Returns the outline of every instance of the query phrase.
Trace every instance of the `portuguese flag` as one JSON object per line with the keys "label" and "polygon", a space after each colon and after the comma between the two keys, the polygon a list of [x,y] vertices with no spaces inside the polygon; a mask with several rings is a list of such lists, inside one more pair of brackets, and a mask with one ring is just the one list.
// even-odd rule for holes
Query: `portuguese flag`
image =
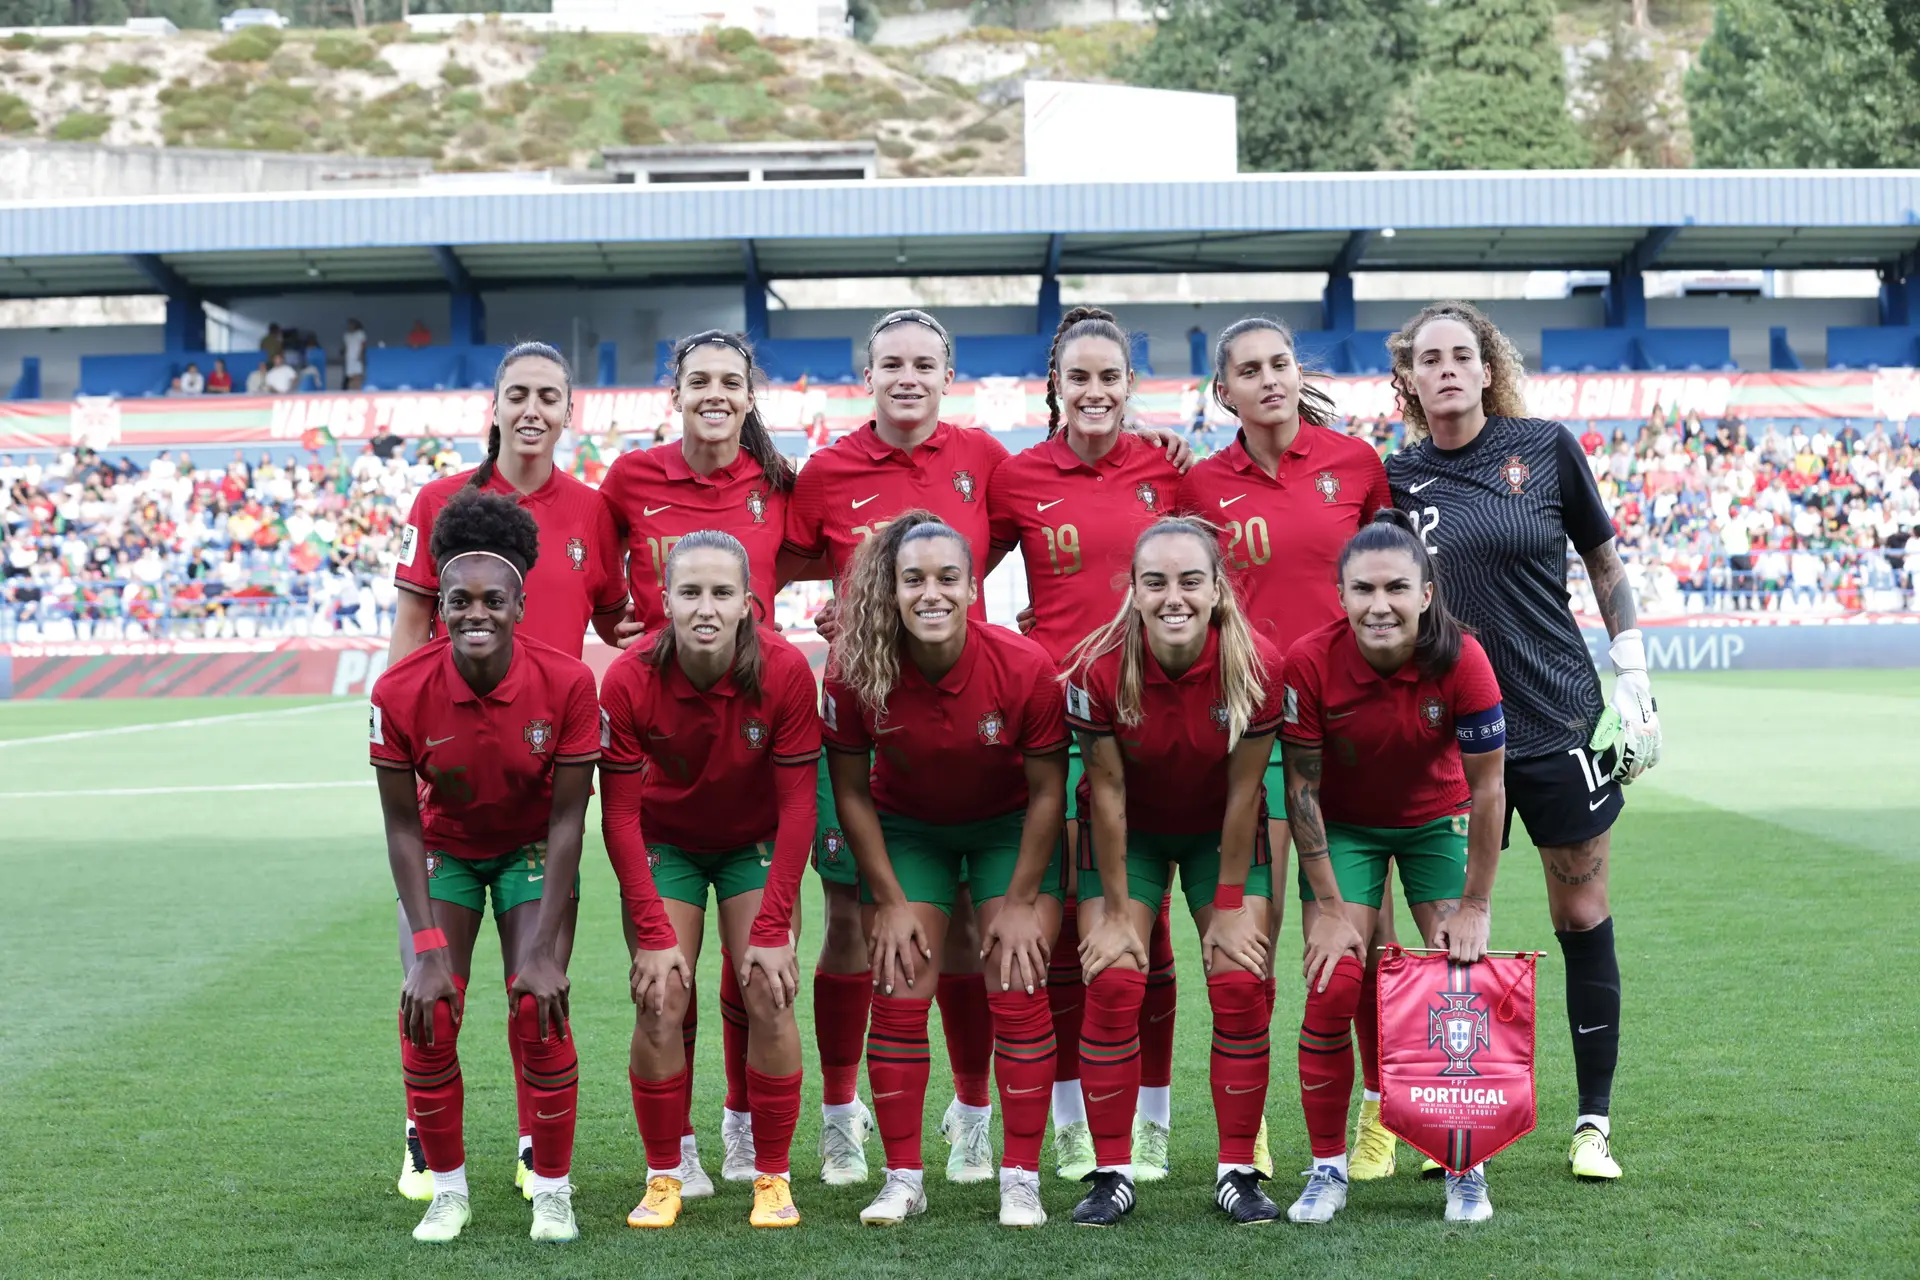
{"label": "portuguese flag", "polygon": [[307,428],[302,435],[302,447],[309,451],[318,453],[324,446],[333,442],[334,438],[328,428],[324,425]]}

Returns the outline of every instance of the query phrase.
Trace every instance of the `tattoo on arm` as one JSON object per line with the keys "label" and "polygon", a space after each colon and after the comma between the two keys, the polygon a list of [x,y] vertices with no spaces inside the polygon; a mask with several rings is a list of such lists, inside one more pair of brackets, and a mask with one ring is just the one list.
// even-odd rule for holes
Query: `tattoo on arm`
{"label": "tattoo on arm", "polygon": [[1320,749],[1299,747],[1286,742],[1283,746],[1283,756],[1288,778],[1288,817],[1293,840],[1302,860],[1327,857],[1328,851],[1324,821],[1318,796],[1323,770],[1323,757]]}
{"label": "tattoo on arm", "polygon": [[1635,627],[1638,623],[1634,594],[1615,542],[1610,540],[1583,555],[1599,610],[1610,636]]}
{"label": "tattoo on arm", "polygon": [[1073,733],[1074,740],[1082,755],[1083,764],[1091,759],[1096,744],[1100,741],[1100,736],[1086,731],[1075,729]]}

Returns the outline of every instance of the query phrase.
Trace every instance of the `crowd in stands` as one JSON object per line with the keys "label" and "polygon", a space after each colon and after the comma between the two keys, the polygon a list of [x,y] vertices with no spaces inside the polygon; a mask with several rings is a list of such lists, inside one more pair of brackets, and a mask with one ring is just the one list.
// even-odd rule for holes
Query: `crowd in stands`
{"label": "crowd in stands", "polygon": [[[0,455],[0,641],[278,634],[386,634],[397,606],[391,574],[399,527],[418,489],[435,476],[468,465],[451,445],[388,436],[351,455],[332,449],[292,465],[237,450],[224,464],[164,451],[146,468],[79,449],[45,463]],[[1578,438],[1615,520],[1644,616],[1729,612],[1806,614],[1913,609],[1920,548],[1910,561],[1906,549],[1920,526],[1920,449],[1901,426],[1785,424],[1751,430],[1733,418],[1708,426],[1692,415],[1671,420],[1659,415],[1635,435],[1585,424]],[[647,437],[585,441],[563,453],[576,473],[595,483],[618,452],[660,442],[664,431]],[[1386,453],[1401,444],[1396,423],[1370,419],[1347,424]],[[1592,607],[1574,557],[1575,605]],[[1227,443],[1219,430],[1195,440],[1202,450]]]}
{"label": "crowd in stands", "polygon": [[[273,322],[258,346],[263,358],[237,388],[224,359],[212,358],[210,370],[203,370],[193,361],[173,380],[166,393],[171,396],[195,396],[241,393],[249,395],[286,395],[298,390],[325,390],[323,369],[310,361],[308,354],[321,346],[320,337],[313,331],[287,328]],[[348,319],[337,353],[342,365],[341,388],[354,391],[363,387],[368,336],[359,319]],[[417,319],[406,337],[408,346],[416,348],[431,345],[431,331]]]}

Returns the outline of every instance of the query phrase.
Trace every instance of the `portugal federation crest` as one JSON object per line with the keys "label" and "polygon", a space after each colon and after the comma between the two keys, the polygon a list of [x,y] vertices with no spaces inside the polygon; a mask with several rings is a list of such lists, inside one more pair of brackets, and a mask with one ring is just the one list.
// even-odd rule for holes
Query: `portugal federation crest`
{"label": "portugal federation crest", "polygon": [[546,719],[538,719],[528,723],[523,730],[523,738],[528,744],[532,753],[537,755],[545,753],[551,748],[553,730],[551,721]]}
{"label": "portugal federation crest", "polygon": [[980,740],[984,745],[1000,745],[1004,722],[1001,712],[997,710],[990,710],[980,717],[977,727]]}
{"label": "portugal federation crest", "polygon": [[1158,499],[1157,486],[1151,482],[1142,482],[1136,487],[1135,494],[1149,512],[1156,512]]}
{"label": "portugal federation crest", "polygon": [[756,488],[749,491],[745,497],[745,504],[755,524],[765,524],[766,498],[764,491]]}
{"label": "portugal federation crest", "polygon": [[1211,719],[1216,728],[1224,733],[1228,730],[1230,723],[1230,715],[1228,707],[1224,700],[1216,700],[1211,705],[1209,710]]}
{"label": "portugal federation crest", "polygon": [[762,750],[770,739],[770,728],[766,722],[758,718],[749,718],[742,724],[741,735],[751,750]]}
{"label": "portugal federation crest", "polygon": [[429,851],[426,857],[426,868],[429,879],[436,878],[443,861],[443,855]]}
{"label": "portugal federation crest", "polygon": [[1332,470],[1321,470],[1315,479],[1315,488],[1321,494],[1324,502],[1330,504],[1336,501],[1341,490],[1341,480]]}
{"label": "portugal federation crest", "polygon": [[566,554],[575,572],[585,572],[587,549],[584,540],[579,537],[571,537],[568,542],[566,548]]}
{"label": "portugal federation crest", "polygon": [[839,865],[846,850],[846,842],[842,830],[837,827],[831,827],[821,834],[819,843],[823,862],[827,865],[834,866]]}
{"label": "portugal federation crest", "polygon": [[[1472,1059],[1478,1051],[1491,1045],[1487,1010],[1476,1006],[1481,998],[1478,992],[1448,990],[1440,993],[1445,1005],[1429,1008],[1429,1046],[1440,1045],[1448,1058],[1448,1065],[1438,1074],[1449,1077],[1478,1077],[1478,1072],[1472,1067]],[[1463,971],[1464,967],[1449,965],[1449,976]]]}
{"label": "portugal federation crest", "polygon": [[953,486],[965,503],[973,503],[976,499],[976,484],[975,479],[969,470],[959,470],[954,473],[952,479]]}
{"label": "portugal federation crest", "polygon": [[1509,457],[1502,465],[1501,477],[1507,483],[1512,494],[1522,494],[1530,476],[1530,469],[1525,461],[1517,454]]}
{"label": "portugal federation crest", "polygon": [[1441,699],[1434,695],[1429,695],[1420,701],[1418,709],[1422,724],[1429,730],[1439,729],[1445,713],[1445,706]]}

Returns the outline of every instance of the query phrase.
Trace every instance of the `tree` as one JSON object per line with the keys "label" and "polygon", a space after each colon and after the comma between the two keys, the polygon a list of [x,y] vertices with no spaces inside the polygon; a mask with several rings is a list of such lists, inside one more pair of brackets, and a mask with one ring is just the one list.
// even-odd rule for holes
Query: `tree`
{"label": "tree", "polygon": [[1661,76],[1644,41],[1636,33],[1628,21],[1615,26],[1600,56],[1587,59],[1582,76],[1586,106],[1582,121],[1590,150],[1590,163],[1596,167],[1665,167],[1675,162],[1666,110],[1660,102]]}
{"label": "tree", "polygon": [[1911,13],[1909,0],[1720,0],[1711,33],[1684,85],[1698,162],[1707,167],[1855,168],[1904,167],[1920,163],[1920,90],[1913,76],[1920,67],[1920,22]]}
{"label": "tree", "polygon": [[1237,98],[1240,168],[1251,171],[1366,170],[1395,167],[1399,156],[1387,125],[1392,106],[1416,68],[1418,14],[1425,0],[1169,0],[1150,43],[1117,70],[1122,79],[1148,87],[1229,94]]}
{"label": "tree", "polygon": [[1553,0],[1441,0],[1435,7],[1425,40],[1425,74],[1415,93],[1416,124],[1412,148],[1413,167],[1436,169],[1574,168],[1585,164],[1588,151],[1569,110],[1562,54],[1553,32]]}

